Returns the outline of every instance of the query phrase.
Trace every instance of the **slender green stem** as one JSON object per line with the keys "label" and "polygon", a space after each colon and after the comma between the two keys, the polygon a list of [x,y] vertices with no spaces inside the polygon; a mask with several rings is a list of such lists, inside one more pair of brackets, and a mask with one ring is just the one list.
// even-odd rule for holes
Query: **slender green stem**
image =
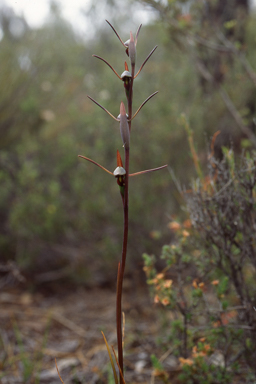
{"label": "slender green stem", "polygon": [[121,314],[122,310],[121,310],[122,290],[122,286],[121,267],[119,262],[118,267],[117,283],[116,298],[116,328],[117,334],[118,354],[118,358],[120,370],[119,374],[120,378],[120,384],[122,383],[121,372],[123,373],[123,357],[122,336],[122,327]]}
{"label": "slender green stem", "polygon": [[[123,381],[123,352],[122,329],[122,293],[124,274],[126,261],[128,238],[128,232],[129,210],[129,158],[130,156],[129,147],[125,149],[125,166],[126,174],[124,194],[123,202],[124,222],[122,254],[122,258],[120,267],[118,270],[117,286],[116,307],[117,338],[118,350],[118,359],[120,370],[120,383],[124,382]],[[130,121],[128,121],[129,127],[130,132],[131,128],[132,104],[133,84],[134,75],[134,71],[136,69],[132,65],[132,76],[129,94],[128,99],[128,117]]]}
{"label": "slender green stem", "polygon": [[[123,202],[124,220],[124,224],[122,254],[122,258],[120,266],[118,270],[117,288],[116,307],[117,336],[118,350],[118,358],[120,370],[120,384],[123,380],[123,351],[122,328],[122,292],[124,275],[126,259],[127,252],[128,234],[128,182],[129,178],[128,173],[126,177],[124,196]],[[125,149],[125,169],[129,168],[129,149]]]}

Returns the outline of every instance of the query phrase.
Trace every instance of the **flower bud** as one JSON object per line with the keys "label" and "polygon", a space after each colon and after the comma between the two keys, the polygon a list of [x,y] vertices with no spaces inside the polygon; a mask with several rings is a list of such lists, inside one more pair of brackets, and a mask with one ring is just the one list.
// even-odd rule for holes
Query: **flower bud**
{"label": "flower bud", "polygon": [[131,65],[133,66],[135,65],[136,57],[136,49],[135,42],[131,31],[130,33],[129,50],[129,54]]}
{"label": "flower bud", "polygon": [[[117,117],[117,118],[120,122],[121,115],[120,113]],[[126,112],[126,116],[128,120],[128,114]]]}
{"label": "flower bud", "polygon": [[125,103],[121,102],[120,107],[120,131],[123,143],[123,144],[126,149],[129,148],[130,136],[129,128],[128,124],[127,117],[124,104]]}

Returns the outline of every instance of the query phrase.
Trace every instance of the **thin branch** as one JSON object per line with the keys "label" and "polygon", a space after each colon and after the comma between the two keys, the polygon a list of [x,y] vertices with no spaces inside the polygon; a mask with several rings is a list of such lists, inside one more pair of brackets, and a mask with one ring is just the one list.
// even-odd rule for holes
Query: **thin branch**
{"label": "thin branch", "polygon": [[106,64],[108,65],[110,69],[114,72],[119,79],[122,80],[122,79],[115,70],[106,60],[101,57],[97,55],[95,55],[93,54],[92,56],[97,58],[101,60]]}
{"label": "thin branch", "polygon": [[156,49],[157,47],[156,45],[151,52],[149,54],[141,66],[137,73],[134,77],[135,78],[137,77],[143,68],[146,63],[152,55]]}
{"label": "thin branch", "polygon": [[[202,37],[192,32],[188,31],[187,34],[187,41],[189,45],[193,45],[194,41],[201,45],[213,50],[221,52],[228,52],[231,50],[230,49],[223,45],[218,44]],[[166,7],[161,4],[159,3],[161,2],[155,3],[154,1],[150,0],[146,0],[145,2],[147,3],[157,10],[161,15],[166,22],[171,26],[180,31],[180,25],[176,18],[170,18],[168,13],[167,17]],[[184,32],[183,35],[184,37]]]}
{"label": "thin branch", "polygon": [[104,107],[91,97],[88,95],[87,96],[87,97],[102,109],[110,116],[115,120],[119,122],[119,119],[118,119],[114,116]]}
{"label": "thin branch", "polygon": [[[218,44],[201,37],[201,36],[190,33],[189,34],[189,38],[200,44],[210,49],[220,52],[229,52],[230,50],[228,47]],[[189,43],[191,44],[190,41]]]}
{"label": "thin branch", "polygon": [[64,384],[64,382],[61,377],[57,364],[56,357],[55,359],[55,363],[58,375],[62,383]]}
{"label": "thin branch", "polygon": [[141,105],[131,119],[132,120],[139,112],[146,103],[155,95],[160,91],[157,91],[155,92],[148,97]]}
{"label": "thin branch", "polygon": [[223,100],[226,105],[227,108],[235,120],[237,124],[243,133],[250,139],[254,146],[255,148],[256,146],[256,137],[252,131],[245,125],[244,125],[241,117],[234,105],[229,96],[223,87],[220,87],[219,91]]}
{"label": "thin branch", "polygon": [[174,183],[177,189],[181,196],[182,194],[183,196],[183,191],[179,181],[178,180],[175,175],[174,171],[170,166],[168,169]]}
{"label": "thin branch", "polygon": [[210,199],[214,199],[215,198],[222,193],[225,189],[229,187],[229,185],[231,185],[234,180],[234,179],[231,178],[221,189],[212,196],[211,197]]}
{"label": "thin branch", "polygon": [[256,137],[252,131],[245,125],[244,124],[242,119],[240,115],[229,96],[226,91],[225,89],[215,82],[213,77],[212,75],[208,70],[201,62],[197,60],[196,64],[199,71],[204,78],[209,82],[215,85],[219,91],[220,94],[228,110],[233,117],[241,131],[249,138],[255,147],[256,147]]}
{"label": "thin branch", "polygon": [[172,354],[175,349],[175,347],[171,346],[173,347],[171,347],[159,358],[159,362],[162,363],[163,363],[170,354]]}
{"label": "thin branch", "polygon": [[247,73],[249,78],[251,79],[255,86],[256,86],[256,74],[250,64],[242,53],[236,48],[234,44],[229,41],[223,34],[224,33],[219,32],[218,35],[218,36],[228,49],[236,56],[237,56],[240,61],[244,67]]}

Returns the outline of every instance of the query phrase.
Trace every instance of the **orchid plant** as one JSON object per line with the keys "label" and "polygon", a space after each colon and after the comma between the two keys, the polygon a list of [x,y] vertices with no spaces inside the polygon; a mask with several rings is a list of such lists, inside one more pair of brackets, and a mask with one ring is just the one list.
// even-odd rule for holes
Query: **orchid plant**
{"label": "orchid plant", "polygon": [[134,80],[139,74],[148,60],[157,48],[157,46],[151,51],[135,75],[136,53],[136,48],[138,36],[142,25],[140,25],[134,38],[132,32],[130,32],[130,39],[124,43],[113,26],[106,20],[122,44],[130,61],[131,72],[126,61],[124,64],[125,71],[120,76],[108,62],[100,56],[94,55],[93,56],[103,61],[115,74],[123,83],[127,102],[127,107],[128,113],[126,113],[125,105],[122,101],[120,104],[120,114],[116,117],[112,115],[109,111],[91,97],[87,97],[106,112],[110,116],[119,123],[121,136],[124,150],[124,165],[119,151],[117,149],[117,168],[112,172],[107,169],[95,161],[85,156],[80,155],[78,156],[96,165],[108,173],[116,178],[119,187],[123,205],[123,215],[124,219],[123,230],[122,256],[118,266],[116,296],[116,324],[117,338],[118,358],[112,348],[119,371],[119,381],[116,373],[114,361],[112,357],[111,351],[103,333],[103,336],[106,344],[110,359],[116,384],[120,383],[125,383],[124,377],[123,354],[122,316],[122,297],[123,283],[127,251],[128,233],[129,193],[129,177],[137,176],[142,174],[159,170],[168,166],[166,165],[151,169],[145,170],[130,174],[129,171],[130,147],[130,138],[132,121],[146,103],[159,92],[154,92],[143,102],[134,115],[132,114],[133,106],[133,86]]}

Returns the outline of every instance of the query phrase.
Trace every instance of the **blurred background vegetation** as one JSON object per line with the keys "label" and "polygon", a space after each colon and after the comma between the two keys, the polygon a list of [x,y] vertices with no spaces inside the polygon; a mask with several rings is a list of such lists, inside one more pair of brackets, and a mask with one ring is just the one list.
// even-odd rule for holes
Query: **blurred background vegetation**
{"label": "blurred background vegetation", "polygon": [[[61,3],[51,3],[49,17],[42,27],[30,28],[25,19],[9,8],[0,9],[1,38],[0,42],[1,82],[0,107],[0,252],[2,264],[13,260],[25,275],[33,278],[35,284],[61,278],[70,279],[76,283],[105,284],[116,275],[116,263],[121,251],[122,225],[122,206],[116,181],[95,166],[78,158],[78,153],[91,158],[113,171],[116,166],[116,149],[122,150],[118,125],[87,98],[87,93],[118,116],[120,101],[125,101],[123,86],[105,64],[91,56],[95,54],[102,56],[121,74],[126,56],[118,40],[104,20],[109,15],[109,20],[119,32],[124,41],[128,39],[130,28],[135,33],[138,26],[132,16],[138,2],[130,1],[120,4],[113,0],[104,3],[107,8],[107,16],[100,19],[96,17],[102,2],[97,0],[86,15],[95,21],[95,32],[89,40],[79,34],[61,14]],[[147,0],[139,4],[152,11],[152,16],[141,30],[137,47],[137,61],[139,66],[154,46],[158,48],[135,82],[134,103],[135,110],[149,94],[159,89],[159,94],[146,105],[134,121],[131,142],[131,172],[169,164],[181,184],[188,186],[191,178],[195,173],[186,132],[179,116],[185,112],[193,131],[195,144],[202,164],[206,163],[210,140],[215,131],[222,130],[216,141],[216,155],[221,156],[221,146],[232,144],[238,152],[244,147],[255,147],[256,75],[256,17],[247,0],[225,1]],[[162,171],[130,179],[130,225],[128,274],[134,275],[135,266],[142,267],[142,252],[155,253],[172,237],[167,225],[173,215],[182,215],[182,200],[168,171]]]}

